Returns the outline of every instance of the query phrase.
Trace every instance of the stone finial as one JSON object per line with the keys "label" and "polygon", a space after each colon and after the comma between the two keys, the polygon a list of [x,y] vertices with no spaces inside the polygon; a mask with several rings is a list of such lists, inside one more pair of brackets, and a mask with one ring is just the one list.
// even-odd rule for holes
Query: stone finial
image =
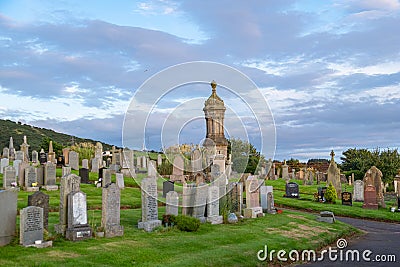
{"label": "stone finial", "polygon": [[213,93],[216,92],[216,88],[217,84],[214,79],[211,83],[211,85]]}
{"label": "stone finial", "polygon": [[332,150],[330,154],[331,156],[331,161],[334,161],[334,158],[335,154],[333,150]]}
{"label": "stone finial", "polygon": [[52,141],[50,141],[49,146],[49,153],[52,153],[53,151],[53,145]]}

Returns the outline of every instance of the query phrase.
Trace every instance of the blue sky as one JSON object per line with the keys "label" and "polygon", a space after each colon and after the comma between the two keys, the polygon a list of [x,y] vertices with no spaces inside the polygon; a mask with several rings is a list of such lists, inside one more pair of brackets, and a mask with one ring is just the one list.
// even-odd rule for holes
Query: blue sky
{"label": "blue sky", "polygon": [[[276,159],[295,157],[304,160],[311,158],[329,158],[330,149],[334,149],[338,159],[342,151],[352,147],[365,148],[399,147],[400,119],[400,4],[397,0],[266,1],[136,1],[0,1],[0,117],[48,128],[74,135],[100,140],[122,146],[122,130],[125,113],[135,92],[147,79],[167,67],[190,61],[214,61],[234,67],[254,81],[266,99],[276,122]],[[200,97],[198,101],[202,104],[211,91],[205,84],[196,95],[191,89],[176,91],[175,100],[160,102],[157,110],[163,114],[193,98]],[[199,120],[190,127],[186,127],[180,140],[196,143],[203,138],[205,125]],[[227,97],[225,104],[236,108],[235,99]],[[152,149],[160,149],[158,142]]]}

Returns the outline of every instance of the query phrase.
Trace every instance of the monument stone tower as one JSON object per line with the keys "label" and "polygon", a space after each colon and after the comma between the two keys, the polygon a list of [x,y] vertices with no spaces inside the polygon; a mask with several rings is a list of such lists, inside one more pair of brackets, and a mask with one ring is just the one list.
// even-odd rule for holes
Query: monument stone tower
{"label": "monument stone tower", "polygon": [[227,159],[227,152],[228,142],[224,134],[224,115],[226,109],[224,105],[224,101],[217,95],[216,91],[217,83],[213,80],[211,83],[212,90],[212,94],[206,101],[203,110],[205,114],[206,126],[206,139],[203,144],[206,149],[210,151],[215,148],[215,157],[224,157],[224,159]]}

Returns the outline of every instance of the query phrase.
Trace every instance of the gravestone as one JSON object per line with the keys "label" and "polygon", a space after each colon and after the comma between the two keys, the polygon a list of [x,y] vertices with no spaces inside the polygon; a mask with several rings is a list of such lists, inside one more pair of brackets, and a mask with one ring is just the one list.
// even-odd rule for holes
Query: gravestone
{"label": "gravestone", "polygon": [[79,175],[81,178],[81,183],[88,184],[90,183],[89,178],[89,169],[84,168],[80,168],[79,171]]}
{"label": "gravestone", "polygon": [[109,169],[101,168],[103,172],[102,179],[102,187],[106,187],[107,185],[111,183],[111,170]]}
{"label": "gravestone", "polygon": [[72,192],[68,194],[68,207],[67,211],[68,217],[68,226],[66,230],[66,239],[73,241],[78,241],[86,239],[91,238],[92,234],[92,230],[88,224],[87,217],[87,211],[86,194],[80,191],[75,191],[77,192]]}
{"label": "gravestone", "polygon": [[39,160],[40,164],[45,164],[47,161],[47,156],[43,149],[42,148],[39,154]]}
{"label": "gravestone", "polygon": [[56,185],[56,164],[51,162],[47,162],[44,166],[44,184],[45,184],[43,188],[48,191],[53,191],[58,190],[58,185]]}
{"label": "gravestone", "polygon": [[48,161],[48,162],[57,163],[55,162],[56,160],[56,156],[54,151],[53,150],[53,146],[52,141],[50,141],[49,146],[49,151],[47,155]]}
{"label": "gravestone", "polygon": [[64,167],[63,165],[62,170],[62,176],[63,176],[67,175],[71,173],[71,167],[69,166]]}
{"label": "gravestone", "polygon": [[[13,163],[13,167],[15,168],[16,172],[16,176],[20,177],[19,176],[19,165],[23,162],[20,160],[14,160]],[[22,184],[18,181],[20,186],[23,186],[23,184]]]}
{"label": "gravestone", "polygon": [[246,208],[260,207],[259,194],[259,183],[258,179],[254,176],[249,176],[246,181]]}
{"label": "gravestone", "polygon": [[136,162],[137,160],[137,165],[136,163],[137,168],[142,168],[141,159],[141,157],[137,157]]}
{"label": "gravestone", "polygon": [[115,183],[112,183],[102,189],[102,219],[101,224],[104,229],[105,233],[105,237],[123,236],[123,227],[120,223],[120,190]]}
{"label": "gravestone", "polygon": [[39,155],[37,151],[35,150],[33,150],[32,153],[32,162],[36,164],[37,163],[39,163]]}
{"label": "gravestone", "polygon": [[35,244],[35,241],[40,240],[40,243],[43,239],[43,234],[44,230],[43,225],[43,210],[41,207],[33,206],[29,206],[24,208],[20,211],[20,245],[27,246]]}
{"label": "gravestone", "polygon": [[24,152],[22,151],[16,151],[15,156],[15,160],[25,161],[24,160]]}
{"label": "gravestone", "polygon": [[125,149],[123,151],[122,168],[129,169],[133,169],[135,168],[134,163],[134,152],[133,150]]}
{"label": "gravestone", "polygon": [[282,167],[282,179],[283,179],[287,181],[290,179],[289,177],[288,164],[287,166],[286,161],[285,159],[284,164]]}
{"label": "gravestone", "polygon": [[82,168],[87,169],[89,169],[89,160],[87,159],[82,159]]}
{"label": "gravestone", "polygon": [[202,162],[202,155],[200,150],[199,149],[195,149],[191,155],[191,166],[192,172],[201,172],[203,171]]}
{"label": "gravestone", "polygon": [[100,160],[99,158],[93,158],[91,162],[91,172],[97,173],[99,172],[99,168]]}
{"label": "gravestone", "polygon": [[70,150],[69,148],[66,148],[62,149],[62,154],[64,158],[64,163],[65,165],[69,165],[69,154]]}
{"label": "gravestone", "polygon": [[148,165],[147,162],[148,164],[146,156],[142,156],[142,168],[148,169],[147,168]]}
{"label": "gravestone", "polygon": [[377,195],[376,192],[375,186],[371,185],[367,185],[365,188],[364,193],[364,203],[362,207],[368,209],[378,209]]}
{"label": "gravestone", "polygon": [[0,172],[1,174],[5,173],[3,172],[5,167],[9,166],[9,159],[7,158],[2,158],[0,162]]}
{"label": "gravestone", "polygon": [[182,215],[191,216],[192,216],[193,212],[193,209],[195,201],[196,185],[194,184],[184,184],[183,186],[182,205]]}
{"label": "gravestone", "polygon": [[35,206],[39,207],[43,209],[43,225],[44,229],[48,230],[48,225],[49,205],[49,195],[39,191],[38,191],[33,194],[28,196],[28,206]]}
{"label": "gravestone", "polygon": [[156,161],[151,160],[149,161],[148,172],[148,177],[155,177],[157,176]]}
{"label": "gravestone", "polygon": [[9,144],[9,158],[11,159],[15,159],[15,152],[16,152],[14,147],[13,144],[13,139],[14,138],[10,137]]}
{"label": "gravestone", "polygon": [[65,166],[64,157],[65,156],[60,155],[57,157],[57,161],[56,163],[57,167],[61,167]]}
{"label": "gravestone", "polygon": [[43,186],[44,184],[44,165],[39,164],[36,168],[37,178],[38,184],[39,186]]}
{"label": "gravestone", "polygon": [[19,184],[23,187],[25,187],[25,169],[29,167],[30,167],[29,163],[25,162],[21,162],[20,164],[19,162],[18,172]]}
{"label": "gravestone", "polygon": [[220,199],[219,192],[219,188],[216,186],[211,186],[209,187],[208,187],[207,208],[207,222],[211,222],[211,224],[222,224],[223,222],[223,217],[219,215],[219,197]]}
{"label": "gravestone", "polygon": [[161,220],[158,219],[157,191],[157,182],[155,178],[148,177],[143,179],[141,185],[142,212],[142,217],[138,224],[138,229],[143,229],[147,232],[151,232],[155,228],[161,225]]}
{"label": "gravestone", "polygon": [[54,227],[56,232],[65,236],[65,231],[67,226],[68,220],[67,221],[68,201],[68,195],[72,192],[76,192],[80,190],[80,177],[74,174],[69,174],[69,175],[62,177],[61,178],[60,193],[59,216],[59,224],[55,225]]}
{"label": "gravestone", "polygon": [[206,184],[200,184],[200,185],[196,187],[195,197],[194,201],[193,212],[192,216],[199,219],[202,223],[206,221],[205,214],[208,192],[208,185]]}
{"label": "gravestone", "polygon": [[326,192],[327,188],[328,187],[318,187],[318,201],[321,202],[326,202],[325,196],[324,196]]}
{"label": "gravestone", "polygon": [[116,183],[119,189],[124,189],[125,185],[124,187],[124,175],[121,173],[116,173]]}
{"label": "gravestone", "polygon": [[334,159],[335,154],[332,149],[331,154],[331,159],[330,164],[328,168],[327,183],[325,184],[329,185],[331,183],[335,187],[337,194],[337,196],[340,200],[342,190],[340,176],[340,171]]}
{"label": "gravestone", "polygon": [[[261,186],[259,191],[260,191],[261,206],[263,210],[263,212],[266,212],[273,213],[274,210],[271,210],[271,206],[274,207],[273,196],[272,194],[272,199],[268,199],[268,193],[273,193],[273,186]],[[272,202],[272,203],[269,202],[273,201]]]}
{"label": "gravestone", "polygon": [[352,194],[349,192],[342,192],[342,205],[345,205],[352,206]]}
{"label": "gravestone", "polygon": [[174,215],[176,216],[178,215],[179,199],[178,193],[174,191],[169,191],[166,195],[166,214],[170,215]]}
{"label": "gravestone", "polygon": [[173,170],[171,178],[171,181],[184,181],[184,176],[183,178],[184,171],[184,163],[183,158],[179,155],[177,155],[174,160],[173,163]]}
{"label": "gravestone", "polygon": [[36,168],[32,166],[30,166],[25,169],[25,180],[24,189],[29,192],[32,191],[38,191],[39,189],[38,185],[37,184],[37,177]]}
{"label": "gravestone", "polygon": [[4,246],[10,243],[15,235],[16,231],[17,206],[18,192],[9,190],[0,190],[0,212],[1,216],[0,217],[0,246]]}
{"label": "gravestone", "polygon": [[3,182],[3,186],[6,190],[7,189],[14,187],[12,185],[14,182],[16,185],[17,181],[16,176],[16,171],[14,167],[12,166],[8,166],[4,169]]}
{"label": "gravestone", "polygon": [[276,209],[274,205],[274,202],[273,191],[269,191],[268,193],[267,191],[267,213],[272,214],[276,214]]}
{"label": "gravestone", "polygon": [[174,182],[170,181],[164,181],[163,184],[163,197],[166,197],[167,193],[171,191],[174,191]]}
{"label": "gravestone", "polygon": [[356,202],[363,202],[364,200],[364,182],[361,180],[356,180],[355,182],[354,180],[353,195],[353,201]]}
{"label": "gravestone", "polygon": [[297,183],[293,182],[290,182],[286,184],[285,192],[285,197],[292,198],[299,198],[299,187]]}
{"label": "gravestone", "polygon": [[9,148],[5,147],[3,149],[3,155],[2,153],[3,157],[4,158],[10,158],[9,152]]}
{"label": "gravestone", "polygon": [[383,188],[382,178],[383,174],[382,173],[377,167],[373,166],[365,173],[365,175],[363,180],[364,182],[364,192],[368,185],[371,185],[375,187],[377,201],[379,206],[383,207],[384,209],[386,205],[384,201]]}
{"label": "gravestone", "polygon": [[157,166],[161,166],[162,164],[162,158],[161,154],[158,154],[157,159]]}
{"label": "gravestone", "polygon": [[336,222],[335,221],[334,213],[329,211],[322,211],[319,216],[317,216],[316,220],[320,222],[332,223]]}
{"label": "gravestone", "polygon": [[242,214],[243,198],[243,184],[240,182],[233,182],[228,184],[228,189],[227,198],[228,206],[230,207],[230,211],[240,215]]}
{"label": "gravestone", "polygon": [[79,170],[79,153],[78,153],[74,151],[70,151],[69,154],[69,166],[74,170]]}

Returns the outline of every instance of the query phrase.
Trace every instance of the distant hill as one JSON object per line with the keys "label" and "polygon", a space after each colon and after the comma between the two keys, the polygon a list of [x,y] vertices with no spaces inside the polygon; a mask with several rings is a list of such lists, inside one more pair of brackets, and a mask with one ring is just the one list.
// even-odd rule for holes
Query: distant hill
{"label": "distant hill", "polygon": [[43,139],[47,137],[51,139],[53,142],[57,142],[65,147],[72,145],[72,142],[78,143],[85,142],[89,142],[94,144],[98,142],[102,143],[104,151],[111,149],[112,145],[108,144],[102,142],[89,139],[85,139],[61,133],[59,133],[49,129],[41,128],[25,124],[17,123],[10,120],[0,120],[0,155],[4,147],[9,147],[9,141],[10,137],[13,137],[14,148],[19,151],[20,146],[23,142],[23,137],[27,135],[27,141],[30,146],[29,151],[35,150],[40,151],[40,145]]}

